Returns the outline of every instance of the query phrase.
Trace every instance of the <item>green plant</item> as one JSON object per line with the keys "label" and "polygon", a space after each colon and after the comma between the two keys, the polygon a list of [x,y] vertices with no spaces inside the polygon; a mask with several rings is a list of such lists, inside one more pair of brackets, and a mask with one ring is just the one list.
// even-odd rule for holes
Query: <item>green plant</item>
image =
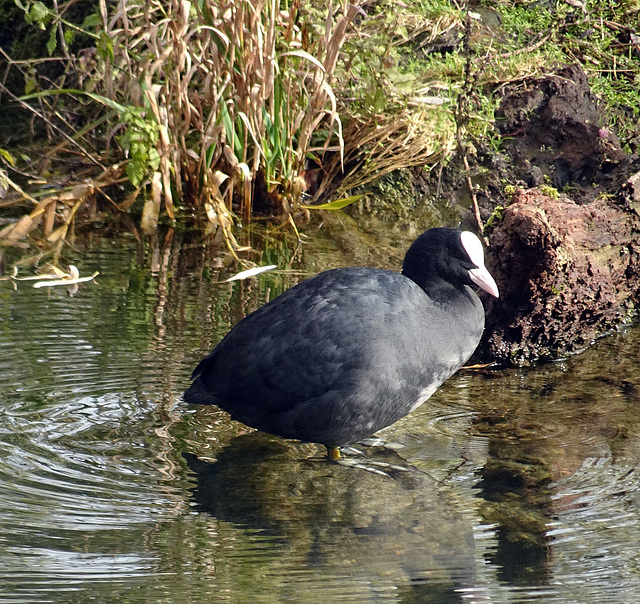
{"label": "green plant", "polygon": [[492,213],[485,223],[485,229],[488,229],[492,227],[494,222],[498,222],[501,221],[503,216],[502,213],[505,209],[504,206],[498,205],[494,209]]}
{"label": "green plant", "polygon": [[118,142],[130,159],[126,167],[126,173],[133,186],[137,188],[141,186],[144,180],[157,170],[160,164],[160,156],[157,146],[160,134],[158,123],[149,118],[148,114],[138,107],[128,107],[121,116],[122,122],[125,127],[125,132],[118,137]]}
{"label": "green plant", "polygon": [[[141,0],[85,6],[72,0],[51,4],[36,0],[16,0],[35,33],[42,32],[49,58],[14,60],[0,47],[11,77],[0,82],[0,92],[34,115],[58,153],[65,151],[81,157],[86,167],[103,172],[127,154],[126,175],[145,200],[146,227],[153,228],[162,202],[170,219],[181,213],[207,216],[212,227],[221,227],[232,250],[235,245],[232,228],[237,215],[250,220],[254,204],[285,214],[294,213],[309,181],[307,161],[311,160],[323,178],[306,192],[304,208],[340,208],[350,190],[399,168],[445,162],[458,148],[468,160],[482,144],[498,151],[503,141],[493,127],[502,86],[537,76],[552,65],[580,61],[587,67],[593,91],[614,108],[604,125],[614,129],[629,150],[637,144],[640,112],[637,52],[637,0],[612,0],[580,6],[575,3],[479,2],[484,10],[500,15],[494,24],[462,2],[405,0],[400,11],[393,0],[363,3],[359,9],[344,0],[316,4],[299,0]],[[26,96],[16,102],[19,93],[4,92],[7,80],[23,85]],[[43,160],[47,175],[55,175],[53,152]],[[133,196],[118,207],[132,206]]]}
{"label": "green plant", "polygon": [[554,199],[558,199],[560,195],[557,189],[551,186],[545,184],[540,186],[539,189],[542,194],[546,196]]}

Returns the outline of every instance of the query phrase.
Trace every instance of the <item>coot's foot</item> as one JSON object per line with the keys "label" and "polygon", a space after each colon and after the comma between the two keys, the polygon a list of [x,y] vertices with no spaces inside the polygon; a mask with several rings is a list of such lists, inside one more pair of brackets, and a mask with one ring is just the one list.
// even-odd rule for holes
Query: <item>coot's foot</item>
{"label": "coot's foot", "polygon": [[336,446],[327,446],[327,456],[330,461],[336,461],[340,459],[341,455],[340,448]]}

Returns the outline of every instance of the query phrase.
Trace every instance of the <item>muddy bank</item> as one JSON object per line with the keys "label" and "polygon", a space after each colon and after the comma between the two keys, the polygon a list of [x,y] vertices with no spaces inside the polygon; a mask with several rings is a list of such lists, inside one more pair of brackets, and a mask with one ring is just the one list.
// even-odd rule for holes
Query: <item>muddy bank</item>
{"label": "muddy bank", "polygon": [[599,336],[634,317],[640,293],[640,172],[627,182],[615,198],[600,198],[588,204],[580,205],[568,198],[553,199],[535,189],[517,191],[512,204],[506,209],[502,220],[489,236],[491,248],[490,261],[501,291],[501,298],[494,303],[489,301],[486,341],[491,357],[515,364],[526,364],[536,360],[550,359],[583,349]]}
{"label": "muddy bank", "polygon": [[526,187],[551,186],[578,203],[589,203],[603,194],[615,193],[630,174],[635,157],[624,152],[615,133],[605,126],[607,108],[601,105],[591,91],[585,73],[579,65],[572,65],[545,77],[507,89],[496,115],[496,127],[502,141],[502,156],[498,158],[496,168],[508,177],[507,182],[518,183]]}
{"label": "muddy bank", "polygon": [[[472,178],[479,203],[489,245],[488,257],[501,290],[501,299],[487,302],[488,308],[484,348],[485,358],[518,365],[557,358],[585,348],[597,337],[632,319],[640,302],[640,158],[623,150],[616,134],[606,127],[606,109],[592,93],[581,66],[569,66],[543,77],[504,87],[495,127],[501,142],[499,150],[481,146],[472,162]],[[477,230],[476,222],[470,209],[471,199],[462,162],[459,158],[440,173],[432,172],[428,179],[421,174],[414,180],[421,195],[448,207],[448,224],[455,224],[453,209],[459,209],[459,225]]]}
{"label": "muddy bank", "polygon": [[[583,349],[596,338],[634,317],[640,295],[640,162],[637,156],[624,153],[614,133],[604,127],[604,110],[592,95],[582,68],[571,66],[557,73],[505,92],[497,123],[504,144],[501,156],[487,157],[501,182],[516,182],[518,188],[488,233],[491,261],[501,289],[502,298],[489,306],[485,344],[490,357],[517,365],[554,358]],[[488,183],[481,198],[485,216],[496,207],[493,191],[501,202],[506,192],[494,180]]]}

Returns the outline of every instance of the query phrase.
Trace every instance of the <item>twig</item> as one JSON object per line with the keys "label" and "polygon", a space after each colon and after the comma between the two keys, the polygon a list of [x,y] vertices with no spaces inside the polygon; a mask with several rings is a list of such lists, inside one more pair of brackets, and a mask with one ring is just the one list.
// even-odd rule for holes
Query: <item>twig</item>
{"label": "twig", "polygon": [[525,47],[512,52],[507,52],[496,55],[500,58],[507,58],[516,56],[523,53],[528,53],[536,50],[544,44],[550,39],[552,33],[549,29],[544,37],[537,42]]}
{"label": "twig", "polygon": [[[460,154],[465,168],[466,180],[469,188],[473,206],[474,214],[480,233],[484,234],[484,227],[481,217],[476,194],[471,178],[471,172],[467,156],[467,150],[462,138],[462,132],[466,123],[469,121],[469,108],[471,93],[480,75],[480,71],[472,73],[472,63],[471,59],[472,52],[470,44],[471,36],[471,18],[468,0],[465,4],[466,15],[465,24],[465,32],[463,38],[463,52],[465,56],[465,77],[462,88],[457,100],[456,115],[456,137]],[[488,239],[484,237],[485,243],[488,244]]]}
{"label": "twig", "polygon": [[74,146],[80,150],[81,154],[103,170],[105,169],[105,167],[70,136],[59,127],[29,104],[22,100],[14,94],[2,84],[0,82],[0,89],[8,94],[10,98],[19,104],[24,108],[30,111],[59,133]]}

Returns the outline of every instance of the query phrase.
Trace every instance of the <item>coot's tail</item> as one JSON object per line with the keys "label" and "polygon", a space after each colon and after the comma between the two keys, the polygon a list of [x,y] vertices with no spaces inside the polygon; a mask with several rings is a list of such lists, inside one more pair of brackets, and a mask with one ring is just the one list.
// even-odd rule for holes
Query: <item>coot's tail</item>
{"label": "coot's tail", "polygon": [[199,377],[196,377],[192,384],[185,392],[183,397],[186,403],[191,404],[209,405],[216,404],[215,400],[211,393],[204,387]]}
{"label": "coot's tail", "polygon": [[204,375],[213,370],[211,366],[215,350],[209,356],[202,360],[193,372],[191,377],[192,383],[190,387],[184,392],[184,400],[189,404],[211,405],[216,403],[215,396],[207,386],[204,379]]}

